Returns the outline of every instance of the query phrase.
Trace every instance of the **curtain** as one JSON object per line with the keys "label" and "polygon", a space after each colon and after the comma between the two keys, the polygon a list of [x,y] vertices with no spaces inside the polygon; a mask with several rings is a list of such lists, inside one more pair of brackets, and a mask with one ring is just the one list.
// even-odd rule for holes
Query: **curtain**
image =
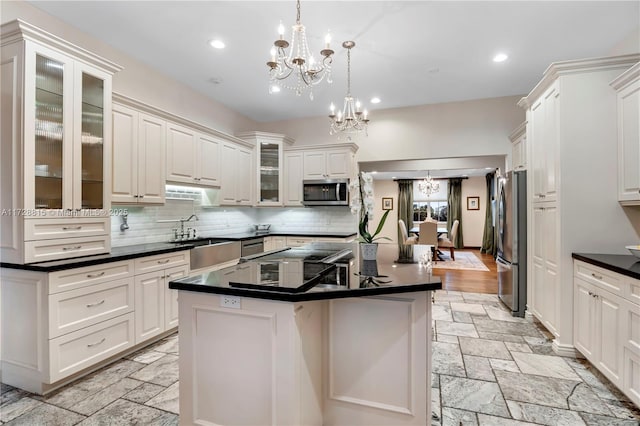
{"label": "curtain", "polygon": [[496,253],[496,246],[494,243],[494,230],[492,206],[493,193],[494,172],[485,175],[486,183],[486,190],[487,196],[484,230],[481,249],[481,253],[494,254]]}
{"label": "curtain", "polygon": [[[413,226],[413,180],[398,180],[399,193],[398,198],[398,219],[404,221],[409,231]],[[403,238],[399,228],[397,230],[398,235],[399,255],[398,261],[413,262],[413,249],[412,245],[403,245]]]}
{"label": "curtain", "polygon": [[456,248],[463,248],[463,242],[462,222],[461,211],[462,213],[461,193],[462,179],[456,178],[452,179],[449,179],[448,188],[448,195],[447,200],[448,204],[447,227],[450,239],[451,237],[451,229],[454,221],[458,219],[459,223],[456,238],[452,242]]}

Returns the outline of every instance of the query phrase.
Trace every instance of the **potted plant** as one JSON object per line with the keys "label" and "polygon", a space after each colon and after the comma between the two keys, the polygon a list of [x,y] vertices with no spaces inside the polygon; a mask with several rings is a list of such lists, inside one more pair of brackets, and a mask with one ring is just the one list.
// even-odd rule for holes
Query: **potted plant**
{"label": "potted plant", "polygon": [[378,236],[382,229],[389,213],[392,210],[386,210],[372,235],[368,229],[369,225],[373,219],[374,205],[373,180],[371,173],[360,172],[356,178],[351,180],[350,187],[350,192],[352,196],[350,205],[352,214],[359,214],[358,232],[359,236],[358,240],[361,245],[362,256],[364,260],[375,260],[377,252],[377,241],[382,239],[391,240],[387,237],[380,237]]}

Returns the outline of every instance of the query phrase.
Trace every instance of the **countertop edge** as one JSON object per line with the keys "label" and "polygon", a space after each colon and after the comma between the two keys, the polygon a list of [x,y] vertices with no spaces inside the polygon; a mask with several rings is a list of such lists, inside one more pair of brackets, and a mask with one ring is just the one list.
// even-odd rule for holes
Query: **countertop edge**
{"label": "countertop edge", "polygon": [[[576,260],[582,261],[586,263],[606,269],[635,279],[640,279],[640,272],[631,271],[631,270],[600,260],[588,256],[603,256],[603,254],[572,253],[572,258]],[[621,256],[627,256],[632,257],[631,255],[618,255]],[[640,262],[639,258],[637,262]]]}
{"label": "countertop edge", "polygon": [[[101,258],[76,258],[60,260],[60,262],[68,261],[69,263],[57,265],[46,265],[48,262],[28,264],[19,264],[0,262],[0,268],[5,268],[38,272],[54,272],[101,264],[110,263],[138,258],[181,251],[190,250],[194,246],[187,244],[170,247],[147,250],[135,253],[129,253]],[[59,261],[50,261],[54,263]],[[103,256],[108,256],[108,253]]]}
{"label": "countertop edge", "polygon": [[342,298],[361,297],[417,292],[424,291],[433,291],[442,289],[442,283],[439,277],[434,277],[434,282],[421,284],[415,284],[403,286],[384,286],[363,288],[348,290],[342,290],[318,292],[287,293],[256,290],[242,288],[216,287],[207,286],[199,284],[181,283],[173,281],[169,282],[169,288],[182,291],[189,291],[203,293],[217,294],[268,300],[291,302],[299,302],[336,299]]}

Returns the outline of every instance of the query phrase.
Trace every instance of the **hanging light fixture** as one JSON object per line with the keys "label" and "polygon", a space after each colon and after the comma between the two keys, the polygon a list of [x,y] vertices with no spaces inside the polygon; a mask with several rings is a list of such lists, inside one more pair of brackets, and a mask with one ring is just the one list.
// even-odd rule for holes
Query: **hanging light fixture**
{"label": "hanging light fixture", "polygon": [[[316,62],[308,47],[305,31],[305,27],[300,20],[300,0],[297,0],[297,11],[296,24],[292,26],[292,32],[291,45],[284,39],[284,27],[281,22],[278,29],[279,38],[271,49],[271,60],[267,62],[270,76],[270,94],[279,91],[273,89],[282,87],[295,91],[296,95],[301,95],[304,90],[320,83],[326,78],[328,83],[331,83],[331,67],[333,51],[330,47],[331,36],[328,32],[325,38],[325,47],[319,52],[322,57],[321,62]],[[313,92],[310,90],[310,99],[313,99]],[[288,54],[286,49],[291,46]]]}
{"label": "hanging light fixture", "polygon": [[331,121],[330,126],[330,134],[333,135],[340,132],[352,133],[356,133],[364,130],[366,135],[369,119],[367,110],[362,110],[360,101],[354,99],[351,93],[351,70],[350,66],[351,60],[351,49],[355,46],[355,42],[351,41],[346,41],[341,45],[347,49],[347,94],[344,99],[343,109],[338,111],[336,115],[335,106],[332,102],[330,108],[330,113],[329,117]]}
{"label": "hanging light fixture", "polygon": [[427,196],[431,195],[438,192],[440,187],[439,183],[431,178],[429,171],[426,178],[418,183],[418,187],[421,192]]}

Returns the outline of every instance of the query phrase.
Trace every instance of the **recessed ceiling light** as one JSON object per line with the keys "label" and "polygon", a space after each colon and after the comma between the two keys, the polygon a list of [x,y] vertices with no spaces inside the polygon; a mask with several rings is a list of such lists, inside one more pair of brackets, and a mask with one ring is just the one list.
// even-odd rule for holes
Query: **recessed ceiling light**
{"label": "recessed ceiling light", "polygon": [[493,61],[498,63],[506,61],[508,59],[508,55],[504,53],[499,53],[494,56]]}
{"label": "recessed ceiling light", "polygon": [[373,104],[377,104],[381,102],[381,99],[378,97],[372,97],[370,100],[371,103]]}
{"label": "recessed ceiling light", "polygon": [[218,49],[223,49],[225,48],[225,44],[222,40],[216,39],[210,41],[210,44],[213,48]]}

